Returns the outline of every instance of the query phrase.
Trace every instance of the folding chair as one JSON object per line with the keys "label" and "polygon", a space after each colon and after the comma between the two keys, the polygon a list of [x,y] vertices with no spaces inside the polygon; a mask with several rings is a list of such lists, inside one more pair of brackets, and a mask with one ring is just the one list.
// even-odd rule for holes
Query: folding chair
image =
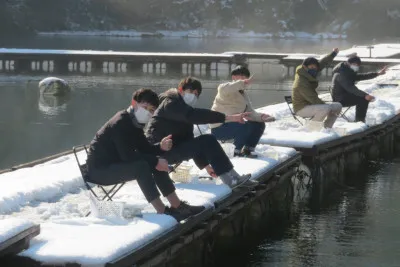
{"label": "folding chair", "polygon": [[[347,109],[346,110],[341,112],[339,115],[341,117],[347,121],[348,122],[350,121],[348,117],[344,114],[352,107],[347,107]],[[333,94],[331,86],[329,86],[328,89],[331,96],[332,101],[333,103]]]}
{"label": "folding chair", "polygon": [[291,113],[291,114],[296,121],[297,121],[302,125],[304,124],[298,119],[291,106],[293,102],[292,101],[292,97],[290,96],[284,96],[285,102],[286,102]]}
{"label": "folding chair", "polygon": [[[96,184],[90,181],[90,179],[87,168],[87,164],[85,163],[81,164],[81,162],[79,161],[77,153],[82,150],[84,150],[87,156],[88,150],[86,145],[79,145],[81,146],[77,146],[73,147],[73,152],[83,179],[84,182],[86,187],[93,195],[99,201],[103,201],[107,199],[107,201],[112,201],[112,199],[117,192],[125,185],[125,182],[113,185],[111,189],[107,191],[104,187],[105,185]],[[89,183],[94,184],[98,187],[103,191],[105,195],[102,197],[98,196],[94,191],[92,187]],[[87,217],[90,213],[90,212],[86,215]]]}

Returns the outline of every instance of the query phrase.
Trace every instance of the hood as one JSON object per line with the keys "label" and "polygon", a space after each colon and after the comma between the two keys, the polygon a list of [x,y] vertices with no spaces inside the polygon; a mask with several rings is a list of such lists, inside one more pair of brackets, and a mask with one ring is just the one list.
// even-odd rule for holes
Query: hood
{"label": "hood", "polygon": [[350,73],[350,75],[356,73],[344,62],[342,62],[338,64],[333,68],[333,74],[337,73],[341,73],[349,75]]}
{"label": "hood", "polygon": [[304,69],[303,65],[299,65],[296,69],[296,74],[304,77],[310,81],[313,82],[319,81],[314,77],[312,76]]}
{"label": "hood", "polygon": [[169,89],[163,93],[159,95],[159,97],[160,103],[167,98],[173,99],[177,99],[181,97],[177,90],[178,89],[172,88],[170,89]]}

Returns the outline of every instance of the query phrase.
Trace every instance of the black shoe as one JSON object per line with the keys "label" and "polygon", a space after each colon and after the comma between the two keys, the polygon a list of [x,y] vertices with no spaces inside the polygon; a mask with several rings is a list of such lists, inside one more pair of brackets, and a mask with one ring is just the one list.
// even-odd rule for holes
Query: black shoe
{"label": "black shoe", "polygon": [[188,202],[182,201],[178,208],[168,207],[165,208],[164,214],[169,215],[173,217],[179,222],[197,214],[205,210],[205,206],[192,206],[187,203]]}
{"label": "black shoe", "polygon": [[255,154],[251,153],[251,151],[247,149],[243,148],[241,152],[234,152],[234,157],[242,157],[251,158],[255,159],[253,158],[257,158],[259,157]]}
{"label": "black shoe", "polygon": [[171,216],[179,223],[181,221],[187,219],[190,215],[191,214],[184,213],[178,209],[176,208],[169,207],[165,207],[164,215],[165,214]]}
{"label": "black shoe", "polygon": [[188,210],[191,214],[192,216],[197,214],[200,213],[205,210],[205,207],[203,206],[194,206],[190,205],[185,201],[181,201],[181,203],[178,209],[183,209]]}

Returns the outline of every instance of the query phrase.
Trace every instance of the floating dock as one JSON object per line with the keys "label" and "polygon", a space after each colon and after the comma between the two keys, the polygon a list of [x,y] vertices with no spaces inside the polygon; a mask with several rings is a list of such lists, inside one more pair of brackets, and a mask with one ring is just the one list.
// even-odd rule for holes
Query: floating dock
{"label": "floating dock", "polygon": [[[228,74],[236,64],[264,64],[273,62],[286,66],[289,75],[294,73],[294,69],[308,56],[320,57],[320,55],[312,54],[247,52],[235,51],[215,54],[211,53],[160,53],[86,50],[53,50],[31,49],[16,49],[0,48],[0,72],[6,73],[53,74],[117,74],[132,73],[177,74],[208,76],[215,75],[221,72]],[[347,56],[353,53],[359,53],[363,58],[363,66],[378,68],[387,65],[400,64],[400,46],[395,44],[383,44],[369,47],[356,47],[340,52],[334,63],[345,61]],[[332,65],[327,68],[326,75],[331,74]],[[366,50],[370,51],[371,57],[367,57]]]}

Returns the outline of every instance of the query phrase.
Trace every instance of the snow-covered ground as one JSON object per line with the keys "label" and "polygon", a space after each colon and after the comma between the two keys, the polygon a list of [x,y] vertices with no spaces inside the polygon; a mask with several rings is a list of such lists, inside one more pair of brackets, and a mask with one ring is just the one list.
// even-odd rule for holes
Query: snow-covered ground
{"label": "snow-covered ground", "polygon": [[[41,234],[33,239],[30,248],[20,254],[48,263],[75,262],[90,266],[102,266],[107,262],[140,247],[177,226],[177,222],[172,217],[156,214],[152,206],[148,204],[135,181],[128,183],[115,197],[116,202],[123,202],[142,211],[143,216],[130,219],[119,217],[84,217],[90,207],[89,195],[85,189],[73,155],[67,155],[33,167],[21,169],[0,175],[0,181],[3,186],[0,189],[0,219],[4,226],[0,223],[0,240],[15,233],[24,222],[41,223]],[[253,177],[272,168],[277,164],[296,154],[294,149],[280,146],[308,147],[349,134],[363,131],[370,125],[380,124],[398,114],[400,109],[400,66],[394,66],[386,74],[370,81],[358,84],[361,88],[377,97],[376,101],[370,104],[367,116],[367,124],[346,122],[342,119],[338,120],[331,131],[317,129],[319,125],[302,126],[292,118],[286,103],[278,104],[261,108],[258,110],[275,116],[277,120],[268,124],[262,140],[262,144],[257,146],[256,151],[259,155],[259,159],[232,158],[232,162],[239,173],[252,173]],[[199,179],[199,177],[206,176],[206,172],[198,170],[192,162],[187,162],[191,166],[189,183],[176,183],[177,193],[181,199],[195,205],[202,205],[213,209],[213,203],[228,196],[231,192],[230,188],[223,184],[219,180]],[[345,114],[354,119],[354,107]],[[20,225],[8,219],[22,220]],[[81,160],[85,160],[85,155],[81,152],[79,156]],[[330,100],[329,95],[321,95],[323,99]],[[201,125],[202,131],[207,131],[207,126]],[[281,145],[272,147],[268,144]]]}

